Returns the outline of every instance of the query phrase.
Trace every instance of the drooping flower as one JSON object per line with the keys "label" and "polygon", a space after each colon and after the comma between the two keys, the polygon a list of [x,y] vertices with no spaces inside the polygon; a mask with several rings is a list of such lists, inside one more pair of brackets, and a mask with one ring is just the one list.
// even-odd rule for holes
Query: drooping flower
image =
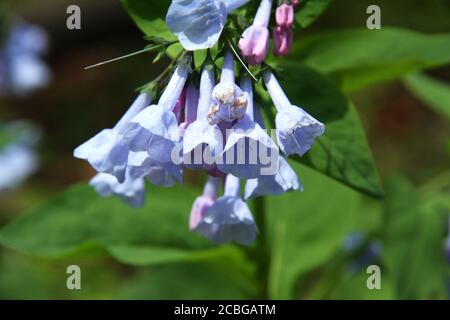
{"label": "drooping flower", "polygon": [[269,33],[268,26],[270,19],[272,4],[272,0],[261,0],[261,2],[252,25],[245,30],[239,42],[239,47],[243,56],[250,65],[257,65],[263,62],[267,55],[269,47]]}
{"label": "drooping flower", "polygon": [[144,93],[139,95],[129,109],[113,129],[105,129],[86,142],[81,145],[74,150],[74,157],[88,161],[95,170],[101,173],[107,173],[115,176],[120,183],[125,182],[125,176],[128,159],[129,149],[124,140],[123,133],[124,128],[134,116],[151,103],[151,98],[149,94]]}
{"label": "drooping flower", "polygon": [[183,142],[183,157],[185,166],[194,170],[210,170],[214,168],[214,159],[222,149],[223,145],[223,139],[221,131],[217,125],[210,125],[207,118],[212,99],[212,94],[215,83],[215,77],[213,65],[207,64],[203,69],[201,76],[200,87],[200,94],[197,112],[197,116],[195,121],[189,125],[185,132]]}
{"label": "drooping flower", "polygon": [[157,105],[152,105],[146,108],[136,115],[127,125],[124,129],[124,135],[126,143],[131,150],[135,152],[146,151],[150,158],[161,163],[168,163],[172,161],[171,156],[172,151],[176,144],[180,143],[180,134],[178,122],[173,110],[182,92],[189,74],[189,69],[187,65],[181,64],[175,71],[170,81],[160,99]]}
{"label": "drooping flower", "polygon": [[246,3],[250,0],[172,0],[166,18],[166,22],[169,28],[178,38],[183,47],[187,50],[191,51],[210,48],[216,44],[222,32],[227,20],[228,14]]}
{"label": "drooping flower", "polygon": [[122,199],[124,202],[133,207],[140,207],[144,205],[145,199],[145,187],[143,179],[134,179],[128,176],[126,178],[123,183],[119,183],[116,177],[109,174],[103,173],[99,173],[92,179],[89,184],[95,189],[97,193],[103,197],[116,196]]}
{"label": "drooping flower", "polygon": [[[279,195],[288,192],[300,190],[303,191],[303,188],[295,172],[286,160],[282,156],[278,156],[278,162],[276,174],[270,175],[261,175],[254,179],[250,179],[246,181],[244,199],[246,200],[267,195]],[[259,107],[255,106],[255,120],[264,130],[265,126]]]}
{"label": "drooping flower", "polygon": [[50,81],[51,75],[49,69],[42,60],[41,56],[46,50],[48,46],[48,38],[46,33],[42,28],[21,21],[13,23],[5,42],[5,46],[0,49],[0,93],[10,93],[21,96],[27,95],[32,91],[44,87]]}
{"label": "drooping flower", "polygon": [[231,175],[227,175],[224,195],[215,201],[215,203],[207,210],[203,217],[194,230],[203,235],[212,241],[219,244],[234,241],[243,245],[251,245],[254,241],[258,233],[258,229],[255,223],[252,215],[247,205],[240,196],[240,179]]}
{"label": "drooping flower", "polygon": [[128,168],[130,177],[134,179],[145,178],[151,183],[156,186],[163,187],[172,187],[178,182],[182,182],[183,175],[182,166],[171,162],[162,163],[150,157],[147,152],[143,151],[141,152],[130,152],[128,160]]}
{"label": "drooping flower", "polygon": [[232,128],[228,130],[227,141],[223,151],[219,156],[217,162],[217,166],[220,171],[231,174],[242,179],[249,179],[256,178],[262,175],[273,175],[277,170],[279,151],[276,145],[261,126],[254,121],[253,89],[252,80],[248,77],[244,76],[241,81],[241,87],[248,97],[248,102],[245,117],[235,123]]}
{"label": "drooping flower", "polygon": [[198,197],[195,201],[192,207],[190,216],[190,220],[189,224],[190,230],[194,230],[199,224],[202,220],[207,211],[214,204],[217,199],[220,186],[221,179],[216,177],[208,176],[208,180],[205,184],[202,196]]}
{"label": "drooping flower", "polygon": [[317,120],[300,108],[292,105],[280,86],[274,75],[269,71],[262,73],[265,84],[275,106],[278,112],[276,118],[277,139],[281,150],[287,155],[297,154],[303,156],[312,146],[316,138],[322,135],[325,129],[323,124]]}
{"label": "drooping flower", "polygon": [[242,119],[245,115],[248,101],[248,96],[235,84],[234,61],[233,53],[229,51],[225,54],[220,82],[214,89],[212,95],[212,103],[208,115],[208,120],[211,125],[223,122],[231,122],[238,119]]}
{"label": "drooping flower", "polygon": [[277,26],[274,30],[273,34],[274,42],[274,55],[277,56],[285,56],[289,54],[292,46],[293,38],[293,34],[292,29],[288,28],[284,28]]}

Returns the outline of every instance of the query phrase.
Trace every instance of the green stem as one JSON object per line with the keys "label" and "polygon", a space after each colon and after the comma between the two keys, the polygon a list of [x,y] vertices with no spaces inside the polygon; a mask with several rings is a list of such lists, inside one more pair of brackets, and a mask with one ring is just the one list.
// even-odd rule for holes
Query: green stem
{"label": "green stem", "polygon": [[268,299],[268,278],[270,262],[270,249],[268,243],[267,235],[266,216],[266,197],[260,197],[255,199],[254,204],[255,221],[257,224],[260,231],[256,245],[254,251],[255,255],[255,259],[258,263],[258,278],[260,279],[261,287],[261,299]]}

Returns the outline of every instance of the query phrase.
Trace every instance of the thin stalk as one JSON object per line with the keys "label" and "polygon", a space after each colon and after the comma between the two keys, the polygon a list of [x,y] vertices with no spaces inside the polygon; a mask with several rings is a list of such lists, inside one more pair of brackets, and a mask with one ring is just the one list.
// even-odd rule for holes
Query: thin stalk
{"label": "thin stalk", "polygon": [[163,46],[161,45],[155,45],[157,46],[153,46],[147,47],[143,49],[126,55],[115,58],[105,61],[83,68],[86,70],[101,66],[106,64],[122,60],[128,58],[158,49]]}

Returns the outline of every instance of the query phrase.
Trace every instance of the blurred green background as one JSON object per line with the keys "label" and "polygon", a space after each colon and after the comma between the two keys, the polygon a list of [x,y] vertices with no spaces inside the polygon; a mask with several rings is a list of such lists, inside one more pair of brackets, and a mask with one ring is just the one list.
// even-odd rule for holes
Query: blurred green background
{"label": "blurred green background", "polygon": [[[110,127],[120,116],[135,96],[135,89],[155,77],[168,64],[167,59],[152,65],[153,54],[146,54],[91,70],[83,70],[85,66],[141,49],[147,43],[118,0],[90,1],[43,0],[39,1],[7,1],[14,13],[45,28],[51,35],[51,49],[45,58],[53,73],[52,85],[25,98],[0,97],[0,115],[2,122],[26,118],[41,128],[43,136],[38,148],[40,160],[39,170],[16,190],[0,194],[0,225],[4,226],[26,214],[26,218],[0,233],[0,299],[118,299],[202,298],[363,299],[445,299],[449,297],[450,275],[445,253],[445,240],[448,235],[450,180],[450,66],[439,66],[419,75],[409,74],[394,80],[380,81],[356,90],[345,90],[351,97],[361,118],[386,195],[381,200],[366,196],[300,164],[295,165],[306,191],[268,199],[252,204],[254,215],[265,215],[264,236],[254,249],[242,250],[230,245],[217,249],[195,235],[188,233],[187,222],[191,204],[198,194],[202,177],[188,173],[185,187],[166,190],[150,188],[147,208],[136,210],[128,208],[117,200],[102,200],[86,187],[76,186],[70,199],[62,195],[48,205],[40,205],[74,184],[87,181],[94,173],[87,164],[72,157],[72,149],[103,128]],[[450,34],[450,1],[385,0],[376,2],[382,9],[382,28],[399,27],[431,34]],[[337,31],[343,28],[365,28],[367,6],[374,3],[364,0],[335,0],[316,22],[295,37],[298,43],[322,32]],[[69,31],[66,27],[66,7],[76,3],[82,8],[82,31]],[[382,272],[382,289],[370,291],[366,286],[368,264],[380,265]],[[82,272],[82,290],[68,290],[66,268],[70,265],[80,265]],[[363,234],[362,240],[350,250],[345,244],[351,234]],[[364,46],[346,48],[350,59],[354,51],[375,50]],[[157,261],[165,248],[176,258]],[[450,45],[429,49],[436,50],[450,57]],[[394,54],[398,49],[394,40],[385,55]],[[328,75],[339,84],[339,72]],[[326,50],[325,42],[314,50]],[[295,61],[302,61],[302,48]],[[426,82],[429,76],[440,84]]]}

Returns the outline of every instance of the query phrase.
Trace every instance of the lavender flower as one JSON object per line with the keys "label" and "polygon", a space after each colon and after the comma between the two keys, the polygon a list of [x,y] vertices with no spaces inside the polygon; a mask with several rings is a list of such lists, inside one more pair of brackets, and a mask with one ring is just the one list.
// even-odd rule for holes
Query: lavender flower
{"label": "lavender flower", "polygon": [[185,131],[183,142],[183,157],[185,160],[185,166],[194,170],[211,170],[214,166],[214,159],[222,150],[223,144],[221,131],[217,125],[210,125],[207,120],[207,115],[212,99],[212,94],[215,83],[214,67],[209,64],[204,67],[201,75],[200,88],[200,94],[197,112],[197,118]]}
{"label": "lavender flower", "polygon": [[234,10],[248,2],[250,0],[173,0],[169,8],[166,18],[166,22],[169,28],[178,38],[180,42],[186,50],[192,51],[202,49],[211,48],[216,44],[222,32],[227,20],[228,14]]}
{"label": "lavender flower", "polygon": [[191,210],[189,226],[191,230],[196,229],[199,224],[202,220],[204,216],[209,209],[215,202],[217,198],[220,186],[221,179],[216,177],[208,176],[208,179],[205,185],[204,190],[202,196],[198,197],[195,201],[193,205]]}
{"label": "lavender flower", "polygon": [[172,150],[181,140],[178,122],[173,110],[183,90],[188,76],[189,70],[188,65],[182,64],[175,71],[170,81],[160,99],[157,105],[152,105],[146,108],[136,115],[124,129],[124,135],[126,143],[131,150],[135,152],[146,151],[152,159],[161,163],[168,163],[172,161],[171,156]]}
{"label": "lavender flower", "polygon": [[143,207],[145,200],[145,194],[144,183],[143,179],[132,179],[131,177],[127,176],[123,183],[119,183],[116,177],[109,174],[99,173],[90,181],[90,185],[95,189],[97,193],[104,197],[114,196],[118,196],[120,198],[126,203],[133,207]]}
{"label": "lavender flower", "polygon": [[240,197],[240,179],[228,174],[226,179],[224,196],[219,198],[206,212],[202,219],[193,230],[203,235],[215,243],[226,243],[232,241],[245,245],[251,245],[254,241],[258,233],[258,229],[255,223],[251,213],[247,205]]}
{"label": "lavender flower", "polygon": [[162,163],[150,157],[147,152],[143,151],[144,152],[130,152],[128,160],[128,166],[129,174],[132,179],[136,179],[145,178],[154,185],[162,187],[169,187],[173,186],[178,182],[182,182],[182,166],[170,162]]}
{"label": "lavender flower", "polygon": [[253,89],[251,78],[243,77],[241,81],[241,86],[248,98],[248,102],[245,116],[234,125],[230,130],[224,150],[219,156],[217,162],[218,169],[223,172],[232,174],[237,177],[244,179],[249,179],[256,178],[261,175],[267,175],[272,174],[277,171],[277,167],[273,168],[271,164],[278,164],[278,159],[279,151],[276,145],[261,126],[254,122]]}
{"label": "lavender flower", "polygon": [[270,19],[272,4],[272,0],[262,0],[252,25],[245,30],[239,43],[239,47],[243,56],[250,65],[257,65],[263,62],[267,55],[269,47],[269,33],[268,26]]}
{"label": "lavender flower", "polygon": [[123,133],[124,128],[134,116],[148,105],[151,101],[150,95],[144,93],[139,95],[126,113],[113,129],[105,129],[86,142],[81,145],[74,150],[74,156],[80,159],[87,160],[95,170],[101,173],[107,173],[116,177],[119,183],[125,182],[125,176],[128,160],[129,149],[124,140]]}
{"label": "lavender flower", "polygon": [[[280,156],[278,159],[278,169],[276,173],[272,175],[263,175],[259,176],[255,179],[248,179],[245,186],[245,194],[244,199],[246,200],[267,195],[279,195],[287,192],[299,190],[303,192],[303,188],[295,172],[284,158]],[[263,128],[265,128],[264,122],[259,108],[255,107],[255,121]]]}
{"label": "lavender flower", "polygon": [[264,81],[278,113],[276,117],[277,135],[278,142],[281,149],[287,155],[297,154],[303,156],[311,147],[317,137],[321,136],[324,132],[324,125],[300,108],[292,105],[280,86],[274,75],[270,71],[266,71],[263,75]]}
{"label": "lavender flower", "polygon": [[214,88],[212,95],[212,104],[208,116],[208,120],[211,125],[223,122],[231,122],[238,119],[242,119],[245,115],[248,101],[248,96],[235,84],[234,63],[234,56],[229,50],[225,55],[223,65],[221,79],[220,83]]}

